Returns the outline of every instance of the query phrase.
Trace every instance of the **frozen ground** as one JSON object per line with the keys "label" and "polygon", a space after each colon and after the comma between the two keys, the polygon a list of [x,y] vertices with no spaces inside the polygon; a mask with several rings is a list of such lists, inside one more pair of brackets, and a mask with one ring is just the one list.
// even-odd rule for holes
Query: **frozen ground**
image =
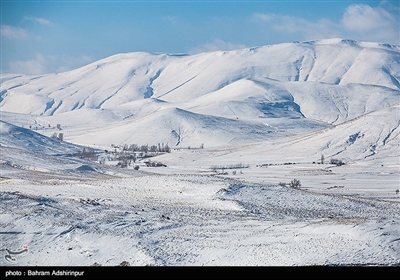
{"label": "frozen ground", "polygon": [[[32,131],[2,122],[0,128],[0,150],[1,154],[0,181],[1,266],[119,266],[312,266],[316,265],[367,266],[398,266],[400,262],[400,195],[395,193],[399,186],[399,158],[397,125],[384,137],[371,133],[379,138],[376,151],[371,155],[359,152],[363,144],[342,146],[347,140],[337,141],[338,150],[350,160],[340,166],[329,163],[330,157],[321,165],[319,148],[325,140],[324,136],[334,134],[346,139],[353,133],[347,127],[259,143],[199,149],[177,149],[150,159],[164,163],[167,167],[146,167],[142,158],[136,162],[140,169],[115,167],[116,162],[100,163],[77,156],[83,147],[52,139]],[[301,181],[301,187],[296,189],[286,186],[293,178]],[[333,133],[345,130],[343,134]]]}
{"label": "frozen ground", "polygon": [[[1,235],[3,248],[17,252],[28,246],[28,252],[13,256],[15,261],[5,258],[7,251],[3,251],[0,265],[35,266],[89,266],[93,265],[112,266],[127,262],[132,266],[226,266],[297,266],[320,265],[354,265],[391,266],[400,264],[400,208],[398,196],[388,192],[391,201],[365,197],[361,195],[348,195],[343,188],[324,189],[325,194],[303,188],[297,189],[265,183],[247,181],[233,176],[198,175],[192,174],[174,175],[140,172],[125,174],[123,178],[71,179],[67,176],[50,176],[41,181],[30,181],[30,172],[7,174],[14,178],[1,180]],[[243,171],[242,176],[251,172],[251,168]],[[155,168],[168,173],[166,168]]]}

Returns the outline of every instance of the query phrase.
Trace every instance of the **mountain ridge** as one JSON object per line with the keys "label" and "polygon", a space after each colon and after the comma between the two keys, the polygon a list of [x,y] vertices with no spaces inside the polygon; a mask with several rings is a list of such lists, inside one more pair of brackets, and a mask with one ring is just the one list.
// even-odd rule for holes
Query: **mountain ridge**
{"label": "mountain ridge", "polygon": [[[65,139],[74,143],[96,145],[124,144],[133,141],[143,144],[156,142],[182,146],[219,146],[229,144],[272,140],[276,138],[305,133],[344,123],[367,113],[391,107],[400,101],[400,46],[336,38],[323,40],[284,43],[229,51],[216,51],[190,55],[136,52],[114,55],[67,72],[37,76],[3,75],[1,85],[0,111],[32,115],[38,123],[62,123],[65,134]],[[174,133],[180,128],[187,132],[184,139],[178,139]]]}
{"label": "mountain ridge", "polygon": [[[83,107],[96,108],[106,108],[115,107],[127,102],[152,97],[172,102],[187,101],[220,89],[233,82],[245,78],[265,81],[276,80],[281,82],[296,81],[312,81],[331,84],[344,85],[352,83],[380,85],[399,90],[399,72],[398,67],[399,49],[378,44],[366,43],[342,43],[347,41],[323,40],[316,43],[288,43],[229,51],[218,51],[179,57],[163,54],[155,54],[140,52],[114,55],[77,69],[62,73],[37,76],[25,81],[22,77],[2,82],[2,99],[9,99],[8,91],[19,92],[22,86],[28,97],[42,98],[50,106],[45,107],[36,105],[24,112],[47,115],[78,109]],[[14,111],[11,105],[1,104],[5,111]],[[190,95],[181,91],[185,88],[192,91]],[[361,65],[363,61],[371,66]],[[66,104],[65,98],[72,100]],[[148,94],[151,87],[152,94]],[[44,79],[45,85],[40,82]],[[361,70],[361,73],[353,73]]]}

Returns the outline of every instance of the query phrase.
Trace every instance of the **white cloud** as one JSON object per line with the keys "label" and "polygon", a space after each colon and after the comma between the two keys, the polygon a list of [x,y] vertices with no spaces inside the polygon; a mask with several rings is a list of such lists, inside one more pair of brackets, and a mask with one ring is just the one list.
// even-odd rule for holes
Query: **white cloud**
{"label": "white cloud", "polygon": [[337,27],[334,23],[327,19],[321,19],[316,22],[309,21],[304,19],[288,16],[282,16],[278,22],[274,23],[273,28],[278,31],[292,33],[296,33],[301,35],[305,39],[319,39],[329,37],[336,37],[340,35],[337,31]]}
{"label": "white cloud", "polygon": [[53,55],[45,56],[41,54],[37,54],[33,59],[25,60],[13,61],[8,63],[9,68],[7,72],[19,74],[36,75],[51,73],[63,72],[71,70],[85,65],[93,61],[91,57],[86,55],[82,55],[77,57],[73,57],[66,55],[55,56]]}
{"label": "white cloud", "polygon": [[365,4],[356,4],[348,7],[345,12],[342,19],[342,23],[344,28],[349,30],[360,31],[369,31],[393,26],[396,22],[395,17],[382,8],[373,8]]}
{"label": "white cloud", "polygon": [[242,44],[236,44],[228,42],[226,42],[220,39],[215,39],[211,42],[209,42],[198,46],[189,50],[188,53],[190,54],[194,54],[203,52],[207,52],[221,50],[226,51],[230,50],[241,49],[246,47],[246,45]]}
{"label": "white cloud", "polygon": [[35,59],[24,61],[14,61],[9,63],[9,72],[19,74],[28,74],[37,75],[46,73],[46,61],[42,55],[37,54],[35,58]]}
{"label": "white cloud", "polygon": [[28,32],[24,29],[7,25],[1,25],[1,30],[0,28],[1,34],[2,36],[13,39],[23,39],[27,37],[28,37]]}
{"label": "white cloud", "polygon": [[31,17],[26,16],[25,15],[24,20],[27,20],[37,24],[44,25],[52,25],[52,22],[48,20],[43,18]]}
{"label": "white cloud", "polygon": [[356,4],[348,7],[345,12],[341,21],[344,33],[355,38],[359,38],[363,40],[378,41],[378,42],[400,44],[400,30],[399,32],[400,22],[399,17],[397,17],[380,7],[374,8],[364,4]]}
{"label": "white cloud", "polygon": [[337,37],[341,35],[338,32],[337,24],[334,23],[328,19],[321,19],[315,22],[311,21],[301,18],[285,15],[273,14],[272,13],[264,14],[257,13],[253,15],[252,20],[258,22],[265,23],[269,24],[271,29],[276,32],[293,34],[297,34],[303,39],[309,40],[312,39],[320,39],[328,37]]}
{"label": "white cloud", "polygon": [[382,6],[374,8],[365,4],[356,4],[348,7],[343,14],[342,19],[338,22],[334,22],[328,19],[321,19],[317,21],[310,21],[306,19],[286,15],[270,14],[272,13],[264,14],[256,13],[252,15],[252,20],[269,26],[273,31],[291,34],[298,34],[301,38],[306,40],[339,37],[367,41],[374,41],[386,43],[400,44],[400,38],[399,27],[400,25],[399,18],[385,9]]}
{"label": "white cloud", "polygon": [[271,13],[265,14],[260,13],[256,13],[254,14],[253,15],[253,20],[258,21],[263,21],[268,22],[274,19],[275,17],[276,19],[276,15]]}

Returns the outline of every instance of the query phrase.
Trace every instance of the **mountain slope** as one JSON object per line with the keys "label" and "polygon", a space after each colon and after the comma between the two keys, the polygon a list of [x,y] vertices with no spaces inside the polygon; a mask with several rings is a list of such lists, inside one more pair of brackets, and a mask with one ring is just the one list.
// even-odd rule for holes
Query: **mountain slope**
{"label": "mountain slope", "polygon": [[268,122],[274,125],[247,120],[240,120],[222,117],[203,114],[199,114],[176,108],[165,108],[141,118],[129,119],[96,128],[91,128],[86,134],[81,130],[65,129],[66,137],[68,141],[90,145],[95,142],[98,145],[109,146],[116,143],[121,144],[137,144],[142,145],[149,144],[166,143],[172,147],[176,146],[183,147],[199,147],[203,144],[207,147],[212,147],[238,143],[260,141],[268,139],[274,139],[300,131],[302,132],[325,128],[325,124],[304,118],[298,119],[283,118],[275,119],[275,122]]}
{"label": "mountain slope", "polygon": [[69,154],[76,153],[80,147],[69,143],[44,136],[40,134],[29,129],[24,128],[13,125],[0,120],[0,143],[2,147],[14,148],[29,151],[51,155]]}
{"label": "mountain slope", "polygon": [[340,159],[347,163],[362,160],[382,160],[389,165],[399,166],[400,150],[400,103],[396,105],[366,114],[341,124],[309,133],[296,135],[258,143],[249,144],[235,148],[230,157],[239,158],[246,156],[251,159],[256,163],[266,163],[270,159],[278,160],[279,163],[294,161],[298,160],[302,162],[320,161],[320,155],[324,155],[328,161],[332,158]]}
{"label": "mountain slope", "polygon": [[22,128],[2,121],[0,121],[0,161],[1,177],[8,174],[23,171],[28,171],[41,172],[40,175],[44,176],[49,172],[54,175],[57,174],[71,175],[84,169],[103,173],[102,169],[105,169],[94,162],[79,158],[77,154],[82,152],[83,147],[55,139],[47,137],[29,129]]}
{"label": "mountain slope", "polygon": [[[331,84],[335,85],[366,84],[398,90],[400,77],[399,62],[399,47],[342,40],[324,40],[312,42],[282,44],[224,52],[220,51],[188,56],[176,56],[163,54],[131,53],[115,55],[72,71],[36,77],[20,76],[2,82],[2,101],[1,106],[3,110],[13,112],[53,115],[82,108],[114,108],[125,103],[151,97],[170,102],[186,102],[222,88],[240,79],[260,80],[268,84],[272,80],[283,82],[294,81],[305,81]],[[22,97],[28,98],[32,103],[22,107],[15,104]]]}
{"label": "mountain slope", "polygon": [[[390,107],[400,101],[400,46],[336,39],[315,41],[288,43],[229,51],[220,51],[189,55],[176,55],[141,53],[118,54],[68,72],[38,76],[26,76],[6,74],[2,77],[0,107],[1,111],[32,115],[40,123],[61,123],[65,129],[66,140],[84,144],[118,144],[134,141],[145,144],[150,141],[186,146],[207,143],[212,147],[232,143],[268,140],[271,135],[286,136],[316,130],[345,122],[374,111]],[[188,133],[182,142],[170,132],[181,126]]]}

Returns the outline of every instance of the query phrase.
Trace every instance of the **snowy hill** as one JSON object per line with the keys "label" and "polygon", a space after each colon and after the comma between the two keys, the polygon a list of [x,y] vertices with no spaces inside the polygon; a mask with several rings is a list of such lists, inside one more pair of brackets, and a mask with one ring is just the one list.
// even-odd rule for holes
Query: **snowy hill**
{"label": "snowy hill", "polygon": [[[71,178],[78,173],[79,174],[84,170],[86,178],[91,176],[86,171],[90,171],[102,174],[105,173],[113,173],[112,171],[108,171],[97,163],[90,160],[82,159],[79,155],[85,147],[76,145],[63,141],[45,136],[29,129],[16,126],[6,122],[0,121],[0,161],[1,177],[6,177],[13,173],[26,172],[39,172],[33,176],[34,180],[42,180],[47,176],[68,176]],[[27,175],[20,175],[24,177]]]}
{"label": "snowy hill", "polygon": [[230,155],[231,158],[245,158],[255,164],[294,162],[319,161],[321,155],[327,156],[327,162],[331,158],[337,158],[343,160],[348,163],[366,160],[378,161],[386,164],[385,168],[386,170],[388,165],[399,167],[400,145],[400,103],[387,108],[383,109],[366,114],[341,124],[309,133],[280,138],[272,141],[266,141],[258,143],[254,143],[235,148]]}
{"label": "snowy hill", "polygon": [[5,122],[0,121],[1,147],[17,148],[22,149],[28,151],[34,151],[40,153],[50,154],[54,155],[59,154],[68,154],[76,152],[79,148],[78,146],[62,141],[61,141],[44,136],[29,129],[21,128]]}
{"label": "snowy hill", "polygon": [[[0,108],[2,112],[28,114],[40,125],[62,123],[66,140],[84,145],[137,144],[166,143],[183,147],[205,145],[209,147],[266,140],[318,130],[342,123],[368,113],[398,104],[400,97],[400,46],[336,39],[288,43],[229,51],[220,51],[189,55],[176,55],[141,53],[118,54],[68,72],[38,76],[27,76],[4,74],[2,78]],[[31,123],[16,123],[8,118],[13,115],[3,114],[3,119],[20,126]],[[50,133],[39,129],[40,132],[50,137]]]}
{"label": "snowy hill", "polygon": [[[1,266],[130,266],[231,266],[251,265],[269,266],[396,266],[400,264],[399,220],[400,116],[400,46],[336,39],[325,40],[282,44],[224,52],[220,51],[189,55],[176,55],[141,53],[118,54],[69,72],[39,76],[2,74],[0,98],[0,195],[3,256],[0,260]],[[129,147],[161,147],[168,144],[172,151],[145,151]]]}

